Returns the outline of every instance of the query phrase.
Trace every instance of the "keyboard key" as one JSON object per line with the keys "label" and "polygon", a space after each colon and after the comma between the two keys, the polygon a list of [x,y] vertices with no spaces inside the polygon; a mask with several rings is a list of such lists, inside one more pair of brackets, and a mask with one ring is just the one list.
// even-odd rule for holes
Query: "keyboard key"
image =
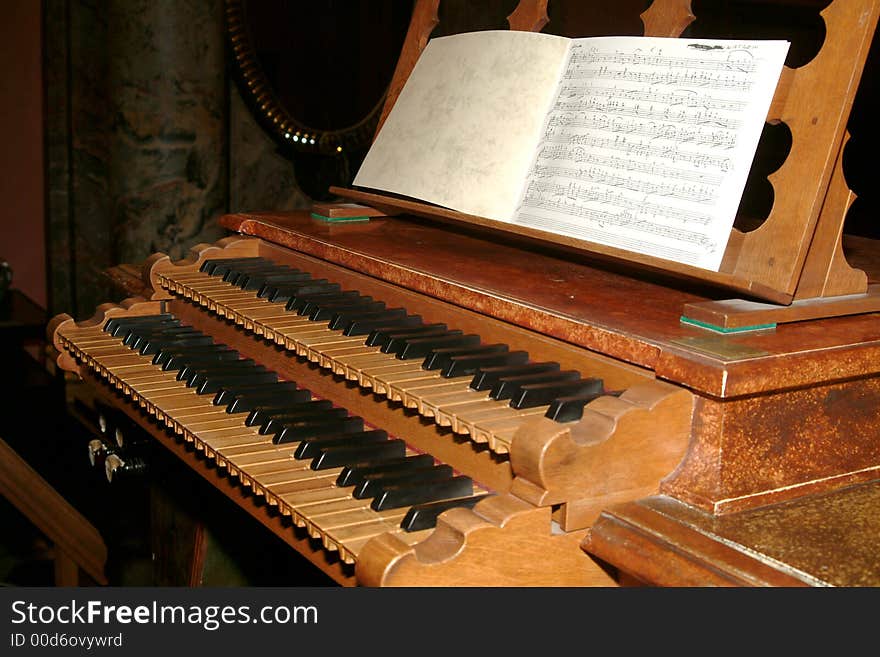
{"label": "keyboard key", "polygon": [[579,420],[583,417],[583,411],[586,404],[601,396],[602,392],[588,392],[583,394],[560,397],[553,400],[544,416],[558,422],[567,422]]}
{"label": "keyboard key", "polygon": [[417,454],[398,459],[394,459],[382,462],[358,464],[345,467],[336,480],[337,486],[343,487],[356,485],[368,474],[384,472],[398,472],[423,468],[433,465],[435,461],[430,454]]}
{"label": "keyboard key", "polygon": [[472,508],[480,501],[492,495],[490,494],[482,494],[443,500],[412,506],[407,512],[400,524],[401,528],[408,532],[417,531],[436,527],[438,515],[452,508]]}
{"label": "keyboard key", "polygon": [[572,381],[530,384],[522,386],[515,397],[510,402],[511,407],[517,409],[531,408],[551,403],[555,398],[574,395],[580,395],[591,392],[602,392],[604,386],[602,379],[591,378]]}
{"label": "keyboard key", "polygon": [[523,386],[532,384],[560,382],[579,380],[581,377],[579,372],[574,370],[565,370],[563,371],[555,371],[533,374],[505,377],[501,377],[496,384],[492,388],[489,395],[491,398],[499,400],[510,399],[518,394]]}
{"label": "keyboard key", "polygon": [[294,458],[301,459],[312,459],[319,456],[326,450],[341,447],[358,447],[389,440],[387,433],[383,430],[370,430],[368,431],[353,432],[339,436],[335,435],[317,437],[301,441],[294,452]]}
{"label": "keyboard key", "polygon": [[315,457],[309,467],[314,470],[320,470],[351,465],[367,461],[379,459],[395,459],[405,457],[406,449],[404,441],[399,439],[391,439],[369,444],[353,447],[335,447],[322,450],[321,454]]}
{"label": "keyboard key", "polygon": [[479,368],[494,366],[522,364],[528,362],[528,353],[524,351],[512,351],[514,352],[498,353],[491,352],[452,356],[447,364],[441,368],[441,376],[448,378],[474,374]]}
{"label": "keyboard key", "polygon": [[496,384],[501,377],[510,376],[515,376],[552,371],[559,371],[560,365],[555,362],[543,362],[541,363],[527,363],[519,365],[508,366],[486,367],[480,368],[475,374],[470,385],[471,388],[478,391],[489,390]]}
{"label": "keyboard key", "polygon": [[430,337],[421,337],[405,340],[402,349],[396,352],[396,357],[402,360],[420,358],[425,358],[439,349],[443,349],[475,347],[480,344],[480,336],[473,334],[464,334],[454,329],[444,336]]}
{"label": "keyboard key", "polygon": [[473,483],[469,476],[457,476],[447,480],[417,484],[407,484],[389,487],[371,501],[371,508],[376,511],[380,511],[447,499],[469,496],[473,494]]}
{"label": "keyboard key", "polygon": [[402,328],[383,329],[379,328],[373,330],[365,341],[365,346],[375,346],[384,347],[390,339],[401,337],[406,338],[421,335],[425,336],[445,332],[448,327],[442,323],[435,323],[433,324]]}
{"label": "keyboard key", "polygon": [[363,422],[362,418],[354,416],[334,420],[329,422],[315,422],[291,423],[284,426],[272,437],[273,444],[280,444],[304,440],[308,438],[335,433],[342,433],[363,431]]}
{"label": "keyboard key", "polygon": [[406,472],[384,473],[369,475],[355,487],[352,496],[357,499],[362,499],[376,497],[393,487],[404,485],[426,485],[449,480],[454,476],[454,471],[450,465],[441,464]]}
{"label": "keyboard key", "polygon": [[477,344],[472,346],[448,346],[435,349],[425,357],[422,367],[427,370],[442,370],[450,364],[452,358],[456,356],[475,355],[496,355],[509,352],[506,344],[497,344],[487,345]]}

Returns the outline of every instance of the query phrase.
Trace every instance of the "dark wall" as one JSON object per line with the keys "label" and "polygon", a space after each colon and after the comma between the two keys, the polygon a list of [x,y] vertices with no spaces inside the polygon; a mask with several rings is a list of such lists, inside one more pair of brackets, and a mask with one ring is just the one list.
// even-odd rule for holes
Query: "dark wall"
{"label": "dark wall", "polygon": [[0,59],[3,69],[0,79],[0,106],[2,114],[0,125],[0,197],[3,201],[3,215],[0,221],[0,260],[5,259],[13,269],[13,285],[41,305],[46,305],[46,284],[44,243],[43,156],[43,119],[40,3],[33,0],[8,0],[3,3],[0,24]]}
{"label": "dark wall", "polygon": [[97,304],[119,300],[104,271],[117,263],[138,263],[157,251],[180,259],[195,243],[212,242],[225,234],[216,219],[227,211],[274,208],[287,209],[307,206],[309,201],[299,190],[288,162],[281,157],[244,108],[227,69],[224,5],[223,0],[113,0],[97,3],[80,0],[49,0],[45,6],[47,189],[48,300],[50,312],[67,312],[78,318],[91,316]]}

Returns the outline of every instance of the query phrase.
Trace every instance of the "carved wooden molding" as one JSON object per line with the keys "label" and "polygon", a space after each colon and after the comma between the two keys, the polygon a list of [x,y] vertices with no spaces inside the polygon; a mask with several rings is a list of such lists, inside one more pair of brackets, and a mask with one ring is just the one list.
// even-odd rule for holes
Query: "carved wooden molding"
{"label": "carved wooden molding", "polygon": [[48,340],[59,354],[55,362],[59,368],[80,375],[80,367],[65,346],[64,334],[81,329],[90,329],[102,324],[111,317],[121,315],[136,316],[158,314],[162,312],[162,304],[157,301],[151,301],[138,297],[129,297],[118,304],[108,303],[102,304],[97,307],[93,316],[77,323],[70,315],[63,313],[55,316],[48,323],[46,332]]}
{"label": "carved wooden molding", "polygon": [[[583,506],[585,500],[625,496],[629,491],[640,493],[657,489],[662,479],[675,469],[687,451],[695,397],[688,391],[660,381],[632,386],[619,397],[603,396],[588,404],[580,421],[563,424],[544,418],[538,418],[521,427],[511,442],[510,458],[515,477],[510,492],[537,506],[578,503]],[[586,515],[578,522],[573,514],[568,516],[569,523],[588,522]]]}
{"label": "carved wooden molding", "polygon": [[366,586],[528,586],[612,586],[615,582],[594,561],[571,549],[582,540],[583,532],[566,534],[552,533],[550,508],[536,508],[510,495],[497,495],[482,500],[473,509],[455,508],[441,514],[435,529],[424,541],[411,545],[390,534],[379,535],[366,544],[359,555],[356,571],[359,584]]}
{"label": "carved wooden molding", "polygon": [[644,26],[644,35],[649,36],[676,37],[680,36],[686,27],[696,19],[691,9],[691,0],[655,0],[648,9],[640,15]]}
{"label": "carved wooden molding", "polygon": [[163,289],[158,280],[159,273],[172,269],[176,271],[196,271],[206,259],[217,257],[231,258],[236,257],[256,257],[259,253],[260,239],[238,236],[231,236],[219,240],[213,244],[201,243],[192,247],[186,257],[177,261],[172,261],[170,257],[163,253],[155,253],[145,261],[142,268],[142,278],[145,284],[154,291],[151,300],[167,299],[172,296]]}

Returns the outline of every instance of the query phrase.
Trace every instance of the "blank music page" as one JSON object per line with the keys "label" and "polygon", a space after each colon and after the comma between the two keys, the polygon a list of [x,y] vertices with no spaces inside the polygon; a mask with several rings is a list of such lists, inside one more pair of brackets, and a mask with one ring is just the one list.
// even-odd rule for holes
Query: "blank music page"
{"label": "blank music page", "polygon": [[789,45],[786,41],[726,41],[635,37],[600,37],[574,40],[554,103],[548,113],[513,223],[716,271],[722,259],[746,181]]}
{"label": "blank music page", "polygon": [[568,52],[571,39],[538,33],[511,31],[484,31],[430,39],[357,173],[352,184],[401,194],[481,217],[508,222],[521,196],[523,180],[527,173]]}

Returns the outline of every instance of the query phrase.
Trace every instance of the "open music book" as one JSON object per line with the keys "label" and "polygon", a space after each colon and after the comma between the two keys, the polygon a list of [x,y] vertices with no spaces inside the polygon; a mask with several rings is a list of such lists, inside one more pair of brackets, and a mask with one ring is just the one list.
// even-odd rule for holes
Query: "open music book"
{"label": "open music book", "polygon": [[718,271],[747,177],[789,46],[787,41],[721,40],[638,37],[601,37],[574,39],[532,32],[484,31],[437,38],[429,41],[353,181],[355,186],[395,193],[469,214]]}

